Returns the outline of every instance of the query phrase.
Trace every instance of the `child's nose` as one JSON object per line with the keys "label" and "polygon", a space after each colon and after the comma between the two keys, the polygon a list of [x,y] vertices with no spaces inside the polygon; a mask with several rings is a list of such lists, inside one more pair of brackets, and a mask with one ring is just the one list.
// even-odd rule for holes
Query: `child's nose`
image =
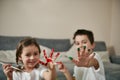
{"label": "child's nose", "polygon": [[34,59],[34,56],[31,56],[30,59]]}
{"label": "child's nose", "polygon": [[83,46],[82,42],[80,45],[79,43],[79,48],[82,48]]}

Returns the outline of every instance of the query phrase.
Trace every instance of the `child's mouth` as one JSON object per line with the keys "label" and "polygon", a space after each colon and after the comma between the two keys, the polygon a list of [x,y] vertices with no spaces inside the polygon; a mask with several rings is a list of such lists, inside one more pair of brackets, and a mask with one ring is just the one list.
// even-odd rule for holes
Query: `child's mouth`
{"label": "child's mouth", "polygon": [[27,63],[31,64],[35,64],[37,62],[35,61],[31,61]]}

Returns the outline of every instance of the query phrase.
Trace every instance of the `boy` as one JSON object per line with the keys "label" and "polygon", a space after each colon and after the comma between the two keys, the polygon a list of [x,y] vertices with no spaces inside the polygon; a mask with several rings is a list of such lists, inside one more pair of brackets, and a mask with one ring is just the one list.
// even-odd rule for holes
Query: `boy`
{"label": "boy", "polygon": [[76,80],[105,80],[105,76],[103,64],[101,59],[97,53],[93,53],[93,50],[95,46],[94,40],[94,36],[92,31],[87,30],[83,29],[80,29],[75,32],[73,37],[74,43],[75,44],[77,49],[78,49],[78,58],[73,61],[75,63],[74,70],[74,75]]}

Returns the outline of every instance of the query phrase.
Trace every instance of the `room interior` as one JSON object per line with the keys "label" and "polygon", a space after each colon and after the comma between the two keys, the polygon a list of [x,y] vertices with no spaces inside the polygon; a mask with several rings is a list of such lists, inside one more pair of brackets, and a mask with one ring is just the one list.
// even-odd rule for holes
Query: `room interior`
{"label": "room interior", "polygon": [[[105,42],[107,48],[107,52],[108,50],[110,55],[120,56],[120,44],[119,46],[120,40],[120,36],[119,38],[120,30],[120,15],[119,17],[120,11],[120,0],[0,0],[0,36],[12,36],[14,37],[29,36],[46,39],[70,39],[70,43],[72,44],[73,43],[72,36],[73,38],[73,33],[78,29],[85,29],[92,30],[94,33],[95,41],[101,41]],[[116,57],[119,58],[118,62],[120,61],[120,57]]]}
{"label": "room interior", "polygon": [[120,12],[120,1],[118,0],[74,0],[76,1],[70,0],[50,0],[52,1],[46,0],[19,0],[21,1],[13,0],[0,0],[0,35],[19,36],[31,36],[43,38],[68,38],[72,40],[73,33],[78,29],[80,28],[89,29],[93,31],[95,36],[95,38],[97,41],[101,40],[106,42],[108,48],[113,48],[116,53],[116,55],[120,55],[120,46],[118,43],[120,42],[120,38],[116,36],[119,34],[120,26],[119,22],[120,18],[119,14]]}

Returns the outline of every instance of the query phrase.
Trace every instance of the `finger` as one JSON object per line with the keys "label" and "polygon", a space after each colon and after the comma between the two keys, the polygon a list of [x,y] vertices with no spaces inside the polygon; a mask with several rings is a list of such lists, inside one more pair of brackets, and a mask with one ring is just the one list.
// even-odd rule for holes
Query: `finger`
{"label": "finger", "polygon": [[44,56],[47,61],[47,55],[45,50],[43,50]]}
{"label": "finger", "polygon": [[92,53],[91,55],[90,53],[89,59],[90,59],[94,58],[95,54],[96,53]]}
{"label": "finger", "polygon": [[39,60],[39,63],[46,66],[48,64],[44,62]]}
{"label": "finger", "polygon": [[8,64],[4,70],[6,72],[12,71],[14,69],[9,65]]}
{"label": "finger", "polygon": [[73,60],[74,59],[70,56],[65,55],[65,57],[69,59],[69,60]]}
{"label": "finger", "polygon": [[87,46],[83,46],[84,52],[84,54],[83,55],[87,57],[88,55],[89,57],[89,53],[90,49],[89,50]]}
{"label": "finger", "polygon": [[86,46],[82,46],[80,49],[79,53],[81,58],[81,56],[85,56],[85,54]]}
{"label": "finger", "polygon": [[72,61],[74,64],[77,64],[79,60],[80,59],[74,59],[73,57],[65,55],[65,57]]}
{"label": "finger", "polygon": [[84,56],[84,52],[85,52],[82,48],[80,52],[79,51],[80,57],[79,55],[78,60],[79,58]]}
{"label": "finger", "polygon": [[88,61],[88,67],[90,67],[93,63],[94,58],[95,54],[96,53],[91,53],[93,54],[90,54]]}
{"label": "finger", "polygon": [[86,51],[86,46],[85,44],[82,48],[82,56],[85,56],[87,54]]}
{"label": "finger", "polygon": [[64,68],[64,65],[62,63],[59,67],[60,70]]}
{"label": "finger", "polygon": [[6,68],[6,72],[7,70],[8,72],[13,70],[14,69],[10,66]]}
{"label": "finger", "polygon": [[93,50],[92,49],[88,49],[88,54],[92,54]]}
{"label": "finger", "polygon": [[54,61],[57,59],[60,54],[61,53],[57,53],[55,56]]}
{"label": "finger", "polygon": [[53,62],[49,62],[48,64],[47,62],[47,66],[51,69],[55,68],[55,64]]}
{"label": "finger", "polygon": [[77,52],[78,55],[78,59],[80,56],[80,48],[77,49],[78,53]]}
{"label": "finger", "polygon": [[57,64],[62,64],[62,62],[54,62]]}
{"label": "finger", "polygon": [[84,51],[86,49],[86,45],[84,45],[83,47]]}
{"label": "finger", "polygon": [[50,58],[52,58],[54,50],[53,48],[50,54]]}
{"label": "finger", "polygon": [[88,57],[92,52],[92,50],[87,48],[86,49],[83,56],[86,57]]}
{"label": "finger", "polygon": [[74,57],[71,61],[75,64],[77,65],[79,61],[78,59],[74,59]]}
{"label": "finger", "polygon": [[5,70],[7,67],[10,67],[10,64],[4,64],[2,65]]}
{"label": "finger", "polygon": [[79,61],[75,59],[74,58],[72,62],[75,64],[75,65],[81,67],[79,65]]}
{"label": "finger", "polygon": [[64,68],[62,67],[64,66],[62,62],[57,62],[58,64],[58,68],[60,69]]}

